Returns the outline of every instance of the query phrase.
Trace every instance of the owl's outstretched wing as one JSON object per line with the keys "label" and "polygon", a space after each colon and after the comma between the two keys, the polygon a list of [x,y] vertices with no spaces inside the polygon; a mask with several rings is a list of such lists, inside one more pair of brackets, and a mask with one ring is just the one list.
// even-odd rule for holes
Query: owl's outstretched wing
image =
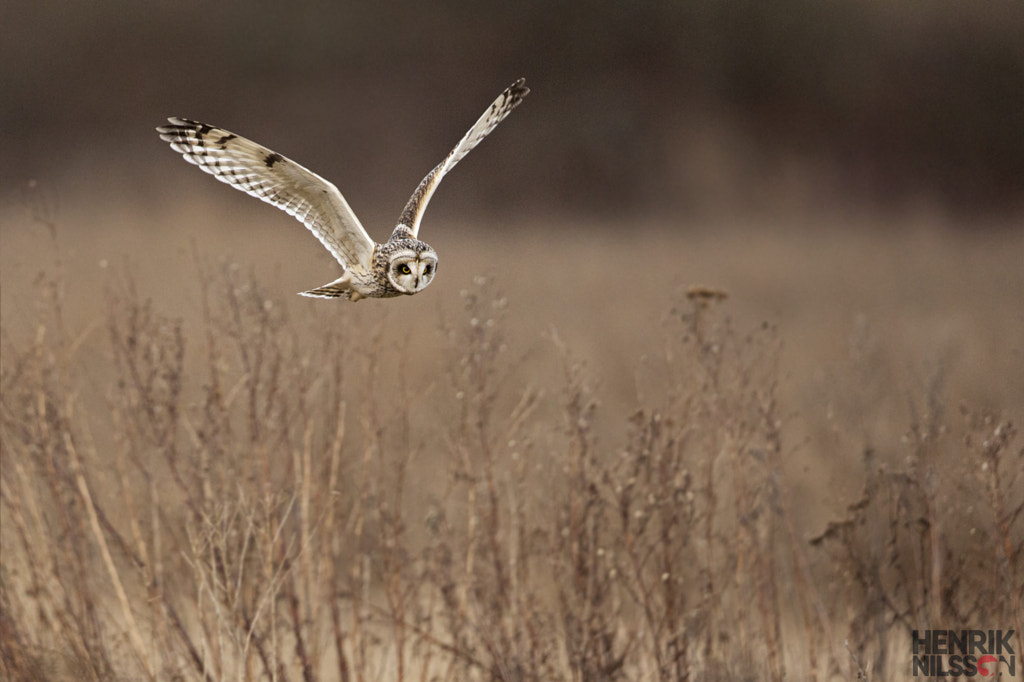
{"label": "owl's outstretched wing", "polygon": [[226,130],[183,118],[168,118],[170,124],[156,128],[161,138],[188,161],[217,179],[281,209],[296,218],[308,228],[346,269],[369,266],[374,244],[336,186],[282,155]]}
{"label": "owl's outstretched wing", "polygon": [[523,77],[504,90],[445,158],[422,180],[405,207],[399,222],[410,229],[414,238],[417,236],[422,217],[430,199],[441,180],[452,168],[476,146],[516,107],[529,92]]}

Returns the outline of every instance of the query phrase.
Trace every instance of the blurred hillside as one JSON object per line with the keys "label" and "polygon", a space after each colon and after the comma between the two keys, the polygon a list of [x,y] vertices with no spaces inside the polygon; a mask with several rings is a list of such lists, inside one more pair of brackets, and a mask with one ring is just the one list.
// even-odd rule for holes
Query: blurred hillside
{"label": "blurred hillside", "polygon": [[172,114],[207,120],[258,140],[335,180],[361,213],[376,203],[395,208],[503,86],[524,75],[535,94],[490,145],[491,159],[473,166],[474,182],[446,189],[454,205],[466,208],[525,206],[530,210],[622,215],[795,205],[812,207],[934,205],[958,211],[1018,211],[1024,204],[1024,3],[1015,0],[900,2],[828,0],[549,3],[537,0],[491,5],[444,0],[435,3],[201,2],[62,2],[4,3],[0,119],[4,159],[0,180],[6,187],[40,176],[66,187],[108,187],[113,195],[150,190],[178,160],[161,148],[151,128]]}

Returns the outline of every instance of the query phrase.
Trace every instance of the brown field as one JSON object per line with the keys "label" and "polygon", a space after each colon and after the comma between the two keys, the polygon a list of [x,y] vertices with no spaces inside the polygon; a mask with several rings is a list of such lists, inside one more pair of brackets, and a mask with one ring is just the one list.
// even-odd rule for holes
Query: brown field
{"label": "brown field", "polygon": [[[1024,544],[1024,370],[1024,232],[1010,224],[964,224],[933,214],[751,217],[637,224],[531,217],[469,226],[432,207],[422,234],[442,255],[438,280],[415,299],[336,304],[293,295],[338,276],[336,267],[311,236],[282,213],[215,186],[190,202],[54,201],[43,187],[0,208],[2,295],[0,674],[10,680],[884,680],[909,678],[911,629],[1014,629],[1020,677]],[[729,293],[723,301],[691,295],[694,285]],[[378,239],[389,230],[366,222]]]}

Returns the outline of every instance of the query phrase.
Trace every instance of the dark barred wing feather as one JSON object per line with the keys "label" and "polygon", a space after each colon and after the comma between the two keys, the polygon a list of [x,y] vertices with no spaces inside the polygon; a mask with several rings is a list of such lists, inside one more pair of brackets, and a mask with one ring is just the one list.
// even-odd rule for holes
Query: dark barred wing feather
{"label": "dark barred wing feather", "polygon": [[441,179],[463,158],[497,127],[529,92],[524,78],[520,78],[499,95],[496,99],[440,164],[435,167],[421,182],[405,207],[399,222],[410,228],[413,238],[417,237],[421,220],[428,203]]}
{"label": "dark barred wing feather", "polygon": [[169,125],[157,128],[161,138],[188,161],[219,180],[281,209],[296,218],[308,228],[346,269],[365,269],[370,265],[374,244],[338,189],[331,183],[289,159],[247,139],[220,128],[183,118],[169,118]]}

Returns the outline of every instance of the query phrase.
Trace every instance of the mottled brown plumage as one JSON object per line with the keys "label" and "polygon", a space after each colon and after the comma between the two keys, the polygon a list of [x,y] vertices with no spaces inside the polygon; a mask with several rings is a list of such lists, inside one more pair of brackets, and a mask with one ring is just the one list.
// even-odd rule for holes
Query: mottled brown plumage
{"label": "mottled brown plumage", "polygon": [[364,298],[384,298],[418,293],[428,286],[436,273],[437,255],[431,247],[417,238],[423,214],[440,180],[518,105],[529,91],[522,78],[503,91],[439,165],[423,179],[406,205],[389,241],[376,244],[369,236],[336,186],[293,161],[254,142],[223,129],[183,118],[169,118],[169,125],[157,128],[161,138],[188,161],[219,180],[282,209],[302,222],[321,242],[346,270],[343,276],[333,282],[301,293],[307,296],[330,298],[344,297],[354,301]]}

